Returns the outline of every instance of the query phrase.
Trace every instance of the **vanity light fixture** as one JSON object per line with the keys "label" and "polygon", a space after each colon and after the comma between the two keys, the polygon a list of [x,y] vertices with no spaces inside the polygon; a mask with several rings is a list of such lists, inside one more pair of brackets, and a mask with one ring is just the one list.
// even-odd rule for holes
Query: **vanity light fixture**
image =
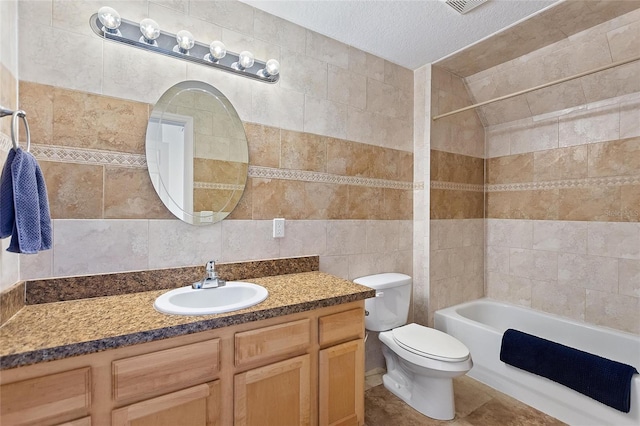
{"label": "vanity light fixture", "polygon": [[268,83],[276,83],[279,79],[280,66],[278,60],[272,59],[265,62],[255,59],[253,54],[248,51],[243,51],[238,54],[227,50],[224,44],[217,40],[207,44],[198,42],[188,30],[182,30],[175,34],[162,31],[158,23],[152,19],[147,18],[138,23],[121,18],[117,11],[110,7],[100,7],[99,12],[92,15],[90,19],[90,26],[97,35],[111,41],[126,44],[149,51],[215,68],[256,80]]}

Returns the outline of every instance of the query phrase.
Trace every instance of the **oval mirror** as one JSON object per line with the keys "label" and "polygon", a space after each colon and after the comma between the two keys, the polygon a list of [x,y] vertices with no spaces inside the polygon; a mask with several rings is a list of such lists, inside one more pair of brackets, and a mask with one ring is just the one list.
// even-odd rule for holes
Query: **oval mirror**
{"label": "oval mirror", "polygon": [[146,135],[146,156],[149,175],[156,191],[165,205],[177,218],[194,225],[203,225],[217,222],[227,217],[240,200],[246,184],[248,165],[248,147],[243,124],[231,103],[221,92],[209,84],[198,81],[186,81],[174,85],[164,93],[154,107],[149,120]]}

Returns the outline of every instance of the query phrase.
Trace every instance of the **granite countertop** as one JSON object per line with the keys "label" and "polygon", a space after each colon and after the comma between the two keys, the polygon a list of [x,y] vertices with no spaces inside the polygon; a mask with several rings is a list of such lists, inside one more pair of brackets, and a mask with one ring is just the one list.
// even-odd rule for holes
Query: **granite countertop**
{"label": "granite countertop", "polygon": [[375,290],[320,272],[307,272],[251,279],[250,281],[263,286],[269,291],[269,296],[264,302],[246,309],[222,314],[195,316],[167,315],[156,311],[153,306],[154,299],[168,290],[161,290],[25,306],[0,328],[0,370],[23,366],[111,349],[233,325],[306,311],[361,300],[375,296]]}

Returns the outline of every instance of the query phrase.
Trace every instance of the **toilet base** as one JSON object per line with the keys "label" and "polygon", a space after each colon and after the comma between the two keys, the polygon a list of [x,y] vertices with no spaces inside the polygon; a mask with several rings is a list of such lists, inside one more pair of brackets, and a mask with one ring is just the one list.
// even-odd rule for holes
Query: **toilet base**
{"label": "toilet base", "polygon": [[455,411],[453,387],[453,382],[451,378],[420,377],[415,375],[409,380],[402,374],[397,374],[398,369],[383,375],[383,383],[386,389],[391,392],[420,413],[431,418],[439,420],[452,420],[455,416]]}

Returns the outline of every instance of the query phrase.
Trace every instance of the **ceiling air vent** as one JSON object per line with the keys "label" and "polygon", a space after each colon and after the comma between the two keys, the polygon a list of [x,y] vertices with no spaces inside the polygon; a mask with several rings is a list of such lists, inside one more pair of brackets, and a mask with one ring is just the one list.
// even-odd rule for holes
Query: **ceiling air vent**
{"label": "ceiling air vent", "polygon": [[461,14],[465,14],[479,6],[488,1],[489,0],[442,0],[448,5]]}

